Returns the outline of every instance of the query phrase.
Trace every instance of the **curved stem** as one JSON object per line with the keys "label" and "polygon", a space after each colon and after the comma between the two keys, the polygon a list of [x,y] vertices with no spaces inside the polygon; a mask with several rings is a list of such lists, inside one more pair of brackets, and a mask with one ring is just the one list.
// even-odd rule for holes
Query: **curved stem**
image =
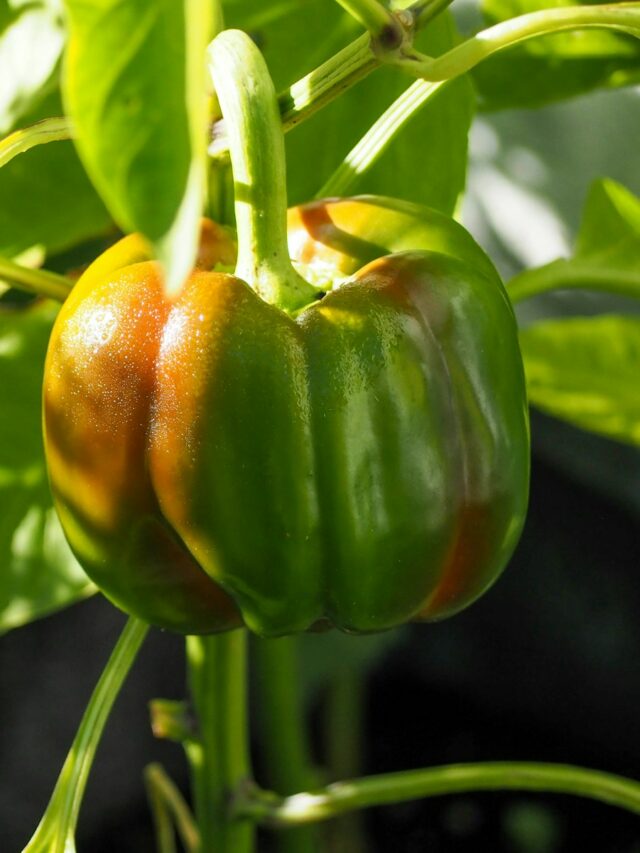
{"label": "curved stem", "polygon": [[200,845],[200,839],[198,829],[192,814],[180,791],[161,765],[154,762],[145,768],[144,775],[156,828],[156,837],[161,853],[171,853],[175,850],[174,825],[177,829],[184,848],[189,853],[196,853]]}
{"label": "curved stem", "polygon": [[479,33],[436,59],[425,58],[422,62],[405,62],[405,67],[422,78],[433,82],[454,78],[470,70],[483,60],[504,49],[538,36],[591,27],[615,29],[640,38],[640,3],[620,3],[613,5],[576,6],[546,9],[527,14],[502,22]]}
{"label": "curved stem", "polygon": [[22,853],[71,853],[75,848],[74,836],[79,812],[89,774],[103,730],[114,702],[148,631],[149,626],[137,619],[130,617],[112,653],[93,693],[44,815],[33,837]]}
{"label": "curved stem", "polygon": [[640,298],[640,275],[637,271],[600,268],[595,268],[587,262],[559,260],[541,267],[525,271],[513,277],[507,284],[507,290],[512,302],[516,303],[540,294],[559,289],[582,289],[591,290],[634,298]]}
{"label": "curved stem", "polygon": [[380,117],[347,155],[336,171],[332,174],[316,195],[319,198],[345,195],[361,175],[371,168],[384,152],[399,132],[423,105],[437,94],[448,82],[431,83],[419,79],[402,93]]}
{"label": "curved stem", "polygon": [[45,270],[33,269],[20,265],[8,259],[0,257],[0,279],[6,280],[9,284],[27,292],[61,301],[65,300],[74,285],[68,278]]}
{"label": "curved stem", "polygon": [[274,827],[298,825],[328,819],[352,810],[428,797],[484,790],[512,790],[562,793],[587,797],[640,814],[640,782],[611,774],[573,766],[525,762],[493,762],[479,764],[453,765],[367,777],[350,781],[338,782],[318,791],[280,798],[270,792],[248,792],[244,801],[236,801],[237,813]]}
{"label": "curved stem", "polygon": [[26,128],[18,130],[0,141],[0,167],[2,167],[17,155],[25,152],[38,145],[54,141],[59,141],[71,139],[73,135],[72,127],[68,117],[53,117],[38,122]]}
{"label": "curved stem", "polygon": [[247,709],[247,696],[246,631],[239,630],[228,633],[208,636],[187,637],[187,653],[190,687],[198,721],[199,737],[184,743],[192,773],[196,816],[199,828],[201,853],[252,853],[254,846],[254,828],[252,822],[230,815],[230,803],[233,792],[245,785],[250,776]]}
{"label": "curved stem", "polygon": [[262,55],[248,35],[241,31],[228,30],[216,37],[209,48],[210,70],[227,129],[233,170],[238,247],[237,276],[245,281],[266,301],[288,311],[294,311],[315,299],[315,290],[294,270],[289,258],[286,220],[287,208],[284,140],[275,90]]}
{"label": "curved stem", "polygon": [[[253,642],[257,667],[261,732],[268,785],[282,794],[291,794],[308,788],[311,784],[311,757],[304,724],[304,711],[300,688],[300,678],[297,641],[295,637],[264,639],[256,637]],[[283,834],[276,843],[282,853],[312,853],[316,848],[314,837],[307,827]]]}

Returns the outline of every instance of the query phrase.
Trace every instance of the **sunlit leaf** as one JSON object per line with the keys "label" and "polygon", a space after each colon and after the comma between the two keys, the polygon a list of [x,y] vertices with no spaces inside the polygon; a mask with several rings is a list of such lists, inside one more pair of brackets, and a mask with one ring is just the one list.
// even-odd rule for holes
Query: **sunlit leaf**
{"label": "sunlit leaf", "polygon": [[65,39],[61,10],[55,2],[7,2],[0,3],[0,135],[6,134],[55,87],[59,60]]}
{"label": "sunlit leaf", "polygon": [[88,172],[118,224],[126,231],[140,230],[152,240],[165,267],[170,290],[179,286],[193,265],[204,195],[206,158],[206,83],[204,52],[210,33],[211,4],[204,0],[161,0],[147,4],[132,0],[99,0],[90,4],[81,0],[66,0],[71,32],[64,87],[66,106],[78,133],[78,148]]}
{"label": "sunlit leaf", "polygon": [[601,179],[592,186],[586,203],[573,257],[569,259],[559,259],[539,268],[528,270],[515,277],[508,285],[509,294],[516,301],[553,289],[574,288],[592,289],[640,299],[640,199],[620,184],[608,179]]}
{"label": "sunlit leaf", "polygon": [[546,412],[568,421],[582,428],[629,443],[640,445],[640,318],[631,316],[599,316],[546,321],[534,325],[522,331],[520,336],[525,365],[530,402]]}

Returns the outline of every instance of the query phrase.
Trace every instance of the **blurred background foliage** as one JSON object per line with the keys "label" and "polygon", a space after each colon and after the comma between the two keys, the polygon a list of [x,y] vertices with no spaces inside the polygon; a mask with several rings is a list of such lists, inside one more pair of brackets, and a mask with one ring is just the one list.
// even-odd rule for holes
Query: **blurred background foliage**
{"label": "blurred background foliage", "polygon": [[[614,442],[534,411],[532,507],[522,543],[502,581],[469,611],[442,625],[416,626],[375,637],[305,636],[300,641],[301,676],[320,779],[451,761],[518,758],[579,763],[640,776],[640,588],[637,556],[640,549],[640,451],[630,443]],[[381,192],[419,199],[459,215],[508,279],[572,254],[591,186],[605,176],[640,196],[640,102],[638,45],[625,37],[585,38],[554,37],[551,61],[540,45],[520,50],[515,66],[504,53],[475,74],[475,92],[465,79],[422,112],[354,191]],[[122,624],[122,617],[104,599],[98,598],[8,633],[0,643],[3,700],[0,704],[0,850],[20,849],[41,814],[88,696]],[[5,290],[0,307],[0,553],[5,567],[0,592],[1,627],[5,631],[93,591],[62,541],[48,501],[40,443],[38,381],[53,305],[20,306],[14,291]],[[374,810],[364,818],[369,850],[543,853],[596,849],[605,853],[640,853],[638,821],[612,809],[565,799],[509,795],[471,796]],[[80,849],[122,852],[153,849],[140,778],[145,762],[160,759],[185,786],[185,769],[177,747],[151,739],[145,703],[154,695],[185,695],[181,639],[154,631],[115,709],[82,812]],[[118,228],[89,181],[70,141],[38,147],[0,169],[0,254],[63,272],[75,271],[115,238]],[[0,0],[0,133],[61,112],[58,84],[64,29],[61,3]],[[226,3],[229,24],[245,26],[264,48],[279,87],[288,85],[358,33],[332,0],[275,3],[258,9],[246,0]],[[290,194],[293,203],[313,194],[372,121],[407,83],[402,74],[379,72],[288,137]],[[614,313],[631,319],[640,311],[637,300],[574,289],[543,294],[516,307],[523,330],[543,319]],[[456,38],[451,21],[442,19],[423,37],[422,48],[441,52]],[[457,1],[453,7],[460,30],[468,32],[480,24],[478,5]],[[494,0],[485,7],[490,20],[535,6]],[[625,411],[640,410],[632,372],[625,383]],[[467,168],[467,132],[476,103],[480,108],[471,127]],[[640,271],[640,249],[630,263]],[[595,49],[597,62],[584,62]]]}

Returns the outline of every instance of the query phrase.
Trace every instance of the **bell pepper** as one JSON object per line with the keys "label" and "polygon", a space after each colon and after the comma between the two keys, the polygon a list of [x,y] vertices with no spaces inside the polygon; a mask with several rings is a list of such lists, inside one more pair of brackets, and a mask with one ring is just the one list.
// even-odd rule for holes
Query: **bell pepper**
{"label": "bell pepper", "polygon": [[[514,548],[523,525],[528,495],[529,437],[523,369],[512,308],[491,261],[461,226],[438,212],[389,198],[363,197],[318,201],[289,210],[267,207],[282,190],[266,174],[247,207],[251,177],[242,176],[243,202],[236,205],[240,253],[235,276],[225,270],[233,263],[234,244],[226,231],[205,221],[198,264],[176,299],[165,294],[160,269],[140,237],[125,237],[88,268],[61,309],[52,333],[45,369],[44,398],[45,445],[54,500],[70,545],[90,577],[117,606],[154,624],[185,633],[224,631],[242,624],[267,637],[331,626],[350,632],[380,631],[411,620],[432,620],[451,615],[478,597],[499,575]],[[215,82],[226,119],[233,112],[220,75]],[[279,145],[259,168],[273,169],[282,153]],[[274,253],[265,237],[255,230],[272,226]],[[226,55],[220,66],[232,74],[234,65]],[[288,276],[294,287],[276,290]]]}

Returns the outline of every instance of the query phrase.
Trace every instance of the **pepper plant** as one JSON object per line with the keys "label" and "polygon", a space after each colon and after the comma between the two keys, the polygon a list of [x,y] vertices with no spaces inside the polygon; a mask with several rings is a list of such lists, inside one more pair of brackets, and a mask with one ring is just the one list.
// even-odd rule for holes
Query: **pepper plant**
{"label": "pepper plant", "polygon": [[[616,378],[637,369],[639,321],[623,314],[539,322],[519,330],[513,306],[553,289],[584,288],[636,298],[640,297],[640,204],[626,189],[605,180],[592,193],[574,258],[522,272],[504,286],[491,260],[455,218],[465,179],[466,138],[474,106],[527,106],[601,87],[628,85],[640,78],[640,3],[543,7],[538,2],[485,2],[487,29],[462,37],[444,0],[387,4],[373,0],[318,0],[260,9],[250,2],[66,2],[3,8],[0,61],[10,64],[0,154],[0,273],[5,283],[0,328],[14,376],[43,377],[44,457],[30,437],[13,435],[12,508],[4,527],[13,534],[26,511],[40,513],[48,547],[25,573],[3,533],[7,579],[1,626],[12,628],[99,590],[131,616],[90,701],[47,809],[26,851],[72,851],[84,788],[107,716],[150,625],[184,634],[195,727],[186,724],[183,704],[157,700],[151,708],[155,732],[183,743],[192,779],[191,806],[157,764],[145,774],[160,853],[175,850],[175,831],[187,851],[246,853],[256,849],[256,827],[271,827],[282,850],[319,850],[314,823],[369,806],[465,791],[511,789],[570,793],[640,812],[640,782],[581,767],[515,762],[451,765],[311,786],[295,679],[295,639],[278,639],[309,631],[375,632],[452,616],[489,589],[509,560],[524,523],[528,495],[529,433],[526,386],[530,402],[585,429],[637,445],[640,435],[637,412],[616,398]],[[280,790],[265,790],[251,769],[247,704],[247,631],[260,636],[255,660],[278,702],[270,761]],[[37,62],[9,50],[25,34],[44,39]],[[43,208],[41,176],[65,174]],[[569,350],[594,367],[588,382],[565,355]],[[98,257],[78,270],[67,259]]]}

